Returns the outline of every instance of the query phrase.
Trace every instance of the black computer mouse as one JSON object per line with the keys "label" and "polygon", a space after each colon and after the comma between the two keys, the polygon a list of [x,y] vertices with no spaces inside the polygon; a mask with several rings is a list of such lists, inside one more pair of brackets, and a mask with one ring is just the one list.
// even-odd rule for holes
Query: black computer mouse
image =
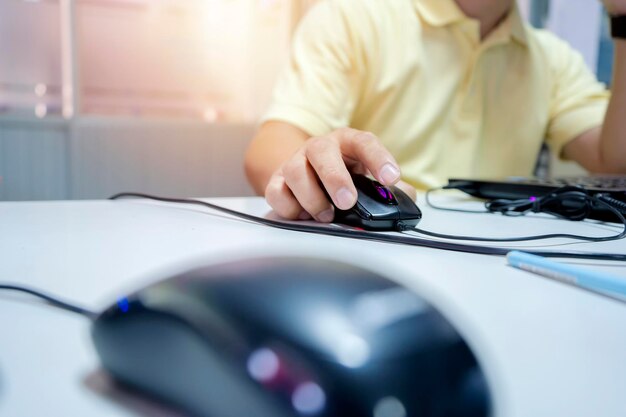
{"label": "black computer mouse", "polygon": [[394,186],[387,187],[374,180],[362,175],[352,174],[352,178],[358,193],[357,202],[351,209],[345,210],[335,209],[335,215],[334,222],[355,226],[368,230],[387,231],[399,230],[400,223],[407,227],[416,226],[422,217],[421,211],[412,199],[398,187]]}
{"label": "black computer mouse", "polygon": [[104,367],[117,381],[176,407],[190,415],[212,417],[425,417],[487,416],[490,412],[489,389],[476,358],[464,340],[447,319],[417,294],[375,273],[352,265],[325,260],[286,257],[282,258],[262,258],[209,266],[166,279],[119,300],[96,319],[92,328],[93,341]]}

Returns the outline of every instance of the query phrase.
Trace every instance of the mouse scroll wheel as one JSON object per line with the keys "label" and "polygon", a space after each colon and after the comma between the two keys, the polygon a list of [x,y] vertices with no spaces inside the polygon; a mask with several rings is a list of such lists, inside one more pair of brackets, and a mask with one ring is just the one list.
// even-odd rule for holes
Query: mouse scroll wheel
{"label": "mouse scroll wheel", "polygon": [[386,187],[378,183],[374,183],[374,188],[375,186],[376,191],[380,197],[380,199],[388,204],[397,205],[397,202],[394,196],[390,190]]}

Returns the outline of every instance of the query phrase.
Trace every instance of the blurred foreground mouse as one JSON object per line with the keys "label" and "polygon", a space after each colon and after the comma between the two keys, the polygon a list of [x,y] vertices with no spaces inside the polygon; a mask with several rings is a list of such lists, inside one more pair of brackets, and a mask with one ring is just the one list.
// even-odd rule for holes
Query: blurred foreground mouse
{"label": "blurred foreground mouse", "polygon": [[217,265],[191,271],[154,284],[122,299],[101,314],[92,327],[93,340],[104,367],[122,384],[148,394],[195,416],[218,417],[296,417],[303,416],[344,417],[487,416],[491,412],[488,386],[475,357],[455,328],[436,310],[416,294],[372,272],[347,264],[303,258],[264,258]]}
{"label": "blurred foreground mouse", "polygon": [[399,221],[408,227],[417,225],[423,214],[412,199],[398,187],[392,186],[387,187],[374,180],[362,175],[353,174],[352,178],[358,193],[357,202],[351,209],[345,210],[335,209],[335,215],[334,222],[360,227],[367,230],[390,231],[398,230]]}

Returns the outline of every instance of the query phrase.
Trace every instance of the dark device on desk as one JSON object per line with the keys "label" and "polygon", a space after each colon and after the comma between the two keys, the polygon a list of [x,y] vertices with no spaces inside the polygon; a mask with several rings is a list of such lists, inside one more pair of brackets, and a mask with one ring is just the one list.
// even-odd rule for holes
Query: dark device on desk
{"label": "dark device on desk", "polygon": [[[603,194],[615,200],[613,206],[626,215],[626,176],[588,176],[586,177],[565,177],[550,179],[545,179],[525,177],[512,177],[500,179],[470,179],[456,178],[450,179],[445,189],[458,189],[476,197],[490,200],[497,199],[519,199],[540,197],[565,186],[581,187],[590,195],[596,195]],[[596,204],[591,207],[589,218],[613,222],[619,221],[615,215],[605,206]]]}
{"label": "dark device on desk", "polygon": [[390,231],[398,230],[398,226],[400,222],[409,227],[416,226],[422,217],[422,213],[413,200],[399,188],[394,186],[385,186],[365,176],[352,174],[352,178],[358,193],[357,203],[349,210],[336,209],[334,222],[360,227],[367,230]]}
{"label": "dark device on desk", "polygon": [[266,258],[218,265],[192,271],[161,281],[120,300],[98,317],[92,328],[92,336],[103,365],[116,379],[131,387],[152,395],[195,416],[220,417],[297,417],[301,416],[340,417],[401,416],[460,417],[488,416],[490,411],[488,386],[474,355],[462,337],[446,318],[416,294],[375,273],[348,264],[301,258]]}

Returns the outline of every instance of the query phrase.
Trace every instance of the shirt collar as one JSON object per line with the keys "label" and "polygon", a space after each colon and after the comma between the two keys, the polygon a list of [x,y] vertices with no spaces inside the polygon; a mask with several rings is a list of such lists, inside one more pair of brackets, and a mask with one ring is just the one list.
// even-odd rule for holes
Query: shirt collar
{"label": "shirt collar", "polygon": [[528,36],[527,31],[526,24],[519,10],[517,2],[510,14],[506,19],[510,21],[511,27],[511,36],[516,40],[522,44],[526,46],[528,45]]}
{"label": "shirt collar", "polygon": [[[458,6],[454,0],[413,0],[420,16],[430,25],[436,27],[443,27],[469,19]],[[524,45],[528,45],[527,31],[525,23],[516,3],[512,10],[503,22],[495,30],[495,32],[503,31],[505,36],[509,36]]]}
{"label": "shirt collar", "polygon": [[430,26],[441,27],[467,19],[463,12],[453,0],[413,0],[420,15]]}

